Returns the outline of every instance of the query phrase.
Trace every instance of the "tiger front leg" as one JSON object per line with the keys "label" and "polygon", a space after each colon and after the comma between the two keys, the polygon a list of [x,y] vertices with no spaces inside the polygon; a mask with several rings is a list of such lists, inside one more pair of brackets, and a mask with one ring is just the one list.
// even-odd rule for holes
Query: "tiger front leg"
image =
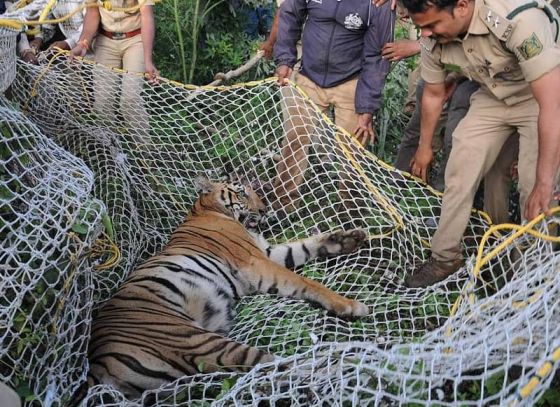
{"label": "tiger front leg", "polygon": [[365,231],[361,229],[355,229],[347,231],[340,230],[310,237],[296,241],[269,247],[266,250],[267,256],[273,261],[290,269],[298,267],[315,258],[323,258],[352,253],[360,248],[367,239],[367,235]]}
{"label": "tiger front leg", "polygon": [[292,271],[273,262],[264,259],[260,261],[251,264],[250,270],[247,270],[249,279],[253,287],[260,293],[276,294],[282,297],[287,297],[301,299],[314,303],[318,303],[325,309],[333,312],[337,315],[343,317],[359,317],[368,315],[369,311],[366,305],[358,301],[346,298],[334,292],[320,283],[297,274]]}

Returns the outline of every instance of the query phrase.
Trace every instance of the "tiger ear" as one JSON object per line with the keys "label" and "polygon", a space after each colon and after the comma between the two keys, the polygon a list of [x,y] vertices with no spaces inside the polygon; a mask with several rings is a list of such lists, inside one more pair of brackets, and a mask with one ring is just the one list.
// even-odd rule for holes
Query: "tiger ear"
{"label": "tiger ear", "polygon": [[194,180],[193,182],[197,193],[208,193],[214,189],[215,185],[213,182],[206,178],[202,176],[197,176]]}

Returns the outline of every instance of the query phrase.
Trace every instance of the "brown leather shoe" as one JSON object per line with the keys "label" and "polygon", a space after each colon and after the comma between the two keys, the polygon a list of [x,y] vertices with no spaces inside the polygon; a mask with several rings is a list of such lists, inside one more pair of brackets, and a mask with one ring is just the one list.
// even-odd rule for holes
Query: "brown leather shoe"
{"label": "brown leather shoe", "polygon": [[405,285],[410,288],[426,287],[443,280],[457,271],[464,265],[465,261],[464,259],[460,259],[451,261],[439,261],[431,257],[429,260],[425,262],[417,269],[413,273],[408,275],[405,279]]}

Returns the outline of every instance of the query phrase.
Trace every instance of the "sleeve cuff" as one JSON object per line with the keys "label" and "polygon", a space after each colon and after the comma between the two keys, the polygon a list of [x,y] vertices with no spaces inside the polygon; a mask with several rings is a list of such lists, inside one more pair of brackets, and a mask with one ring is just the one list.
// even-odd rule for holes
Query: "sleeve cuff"
{"label": "sleeve cuff", "polygon": [[277,67],[278,66],[285,65],[291,68],[295,65],[295,61],[286,59],[279,59],[275,61]]}
{"label": "sleeve cuff", "polygon": [[360,107],[356,106],[355,110],[357,114],[370,114],[375,115],[375,114],[379,108],[380,107]]}
{"label": "sleeve cuff", "polygon": [[444,71],[431,69],[425,66],[421,66],[420,73],[421,78],[427,83],[443,83],[445,80],[446,76],[446,72]]}

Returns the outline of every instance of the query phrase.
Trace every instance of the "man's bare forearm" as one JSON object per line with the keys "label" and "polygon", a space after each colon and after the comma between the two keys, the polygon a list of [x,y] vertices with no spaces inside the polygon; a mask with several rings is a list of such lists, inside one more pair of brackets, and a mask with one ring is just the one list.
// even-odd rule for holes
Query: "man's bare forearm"
{"label": "man's bare forearm", "polygon": [[560,89],[560,66],[530,84],[534,95],[539,105],[538,127],[539,139],[539,149],[536,173],[536,183],[552,187],[556,180],[556,175],[560,165],[560,96],[558,96],[558,89]]}
{"label": "man's bare forearm", "polygon": [[153,11],[153,6],[142,6],[141,11],[141,31],[144,54],[145,61],[153,63],[153,49],[155,37],[155,21]]}
{"label": "man's bare forearm", "polygon": [[421,129],[420,134],[419,147],[428,146],[431,148],[432,144],[432,140],[436,129],[439,118],[443,109],[443,105],[445,100],[445,86],[443,83],[439,84],[430,84],[426,83],[423,91],[421,117]]}
{"label": "man's bare forearm", "polygon": [[94,38],[97,34],[99,28],[100,20],[100,15],[98,7],[88,7],[85,14],[84,19],[82,32],[80,36],[79,41],[85,40],[90,44]]}

